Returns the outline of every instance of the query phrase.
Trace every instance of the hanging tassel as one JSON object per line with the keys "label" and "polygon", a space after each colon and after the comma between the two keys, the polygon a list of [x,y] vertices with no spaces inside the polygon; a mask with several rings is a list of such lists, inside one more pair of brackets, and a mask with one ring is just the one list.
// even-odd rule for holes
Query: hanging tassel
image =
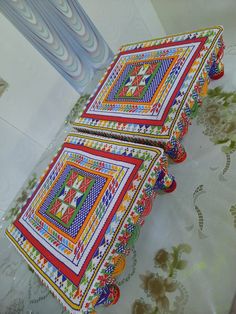
{"label": "hanging tassel", "polygon": [[113,261],[115,265],[115,267],[112,273],[112,276],[113,278],[119,276],[124,270],[126,266],[126,260],[124,255],[120,255],[116,257],[113,260]]}

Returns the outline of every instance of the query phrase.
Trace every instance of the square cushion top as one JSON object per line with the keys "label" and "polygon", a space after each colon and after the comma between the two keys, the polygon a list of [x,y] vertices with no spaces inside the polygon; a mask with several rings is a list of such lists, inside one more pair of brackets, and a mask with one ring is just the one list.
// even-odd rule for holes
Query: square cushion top
{"label": "square cushion top", "polygon": [[33,192],[22,209],[21,213],[7,229],[6,234],[40,278],[71,313],[91,313],[116,266],[116,262],[122,254],[126,254],[128,243],[140,226],[142,215],[146,205],[151,198],[159,171],[166,170],[167,162],[162,149],[136,144],[78,133],[70,133],[36,186]]}
{"label": "square cushion top", "polygon": [[183,112],[188,114],[186,107],[192,101],[198,97],[198,85],[202,86],[207,78],[213,62],[217,59],[217,52],[222,43],[223,28],[219,26],[142,42],[122,46],[99,83],[98,87],[90,98],[82,115],[75,120],[74,127],[80,130],[131,140],[144,141],[148,143],[159,142],[168,142],[174,134],[177,139],[181,132],[181,121]]}

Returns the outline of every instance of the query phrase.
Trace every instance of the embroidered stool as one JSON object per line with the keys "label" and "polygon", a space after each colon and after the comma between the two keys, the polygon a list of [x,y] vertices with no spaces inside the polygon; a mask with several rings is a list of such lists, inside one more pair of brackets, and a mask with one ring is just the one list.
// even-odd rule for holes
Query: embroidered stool
{"label": "embroidered stool", "polygon": [[160,148],[116,140],[79,133],[69,135],[36,186],[32,194],[23,207],[20,215],[8,228],[6,233],[12,242],[43,282],[71,313],[94,313],[94,308],[101,304],[108,305],[116,303],[120,294],[116,278],[123,270],[125,266],[125,258],[130,252],[145,218],[151,212],[152,202],[159,189],[169,192],[175,189],[175,182],[173,176],[169,175],[167,169],[167,159]]}
{"label": "embroidered stool", "polygon": [[144,143],[163,147],[168,155],[176,162],[182,162],[186,157],[186,153],[180,141],[187,132],[191,117],[196,114],[196,111],[201,103],[201,97],[207,93],[208,84],[210,79],[217,79],[224,75],[224,69],[222,61],[224,46],[222,37],[223,29],[220,25],[215,27],[151,40],[122,46],[95,91],[91,96],[83,113],[74,123],[74,127],[78,130],[128,140],[134,142]]}

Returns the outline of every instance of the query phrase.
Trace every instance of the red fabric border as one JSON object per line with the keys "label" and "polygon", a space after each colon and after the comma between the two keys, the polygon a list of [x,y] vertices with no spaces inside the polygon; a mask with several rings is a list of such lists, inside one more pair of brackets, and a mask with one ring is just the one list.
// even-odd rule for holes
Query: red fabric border
{"label": "red fabric border", "polygon": [[[14,224],[34,247],[50,262],[61,272],[70,280],[76,285],[78,285],[85,272],[90,261],[100,244],[110,223],[122,200],[130,185],[138,170],[143,162],[142,160],[126,156],[117,155],[104,151],[100,151],[90,148],[74,144],[64,143],[62,148],[54,159],[43,179],[38,187],[26,204],[21,214],[14,223]],[[68,268],[64,263],[59,260],[42,245],[39,241],[35,239],[27,229],[21,224],[19,220],[22,215],[37,192],[39,190],[45,179],[56,162],[65,147],[68,148],[76,149],[76,147],[80,150],[100,156],[115,160],[119,160],[123,159],[123,161],[134,164],[135,166],[120,195],[113,209],[108,218],[106,223],[102,229],[95,243],[78,275]]]}
{"label": "red fabric border", "polygon": [[183,40],[185,41],[167,43],[151,47],[153,48],[151,49],[169,47],[173,46],[190,43],[199,42],[201,43],[196,51],[192,57],[188,65],[178,83],[166,107],[162,117],[160,120],[136,119],[131,115],[130,118],[114,117],[106,115],[101,115],[91,114],[87,113],[87,112],[93,101],[96,97],[102,88],[105,81],[111,72],[120,56],[125,54],[129,54],[133,52],[140,52],[148,50],[151,50],[150,47],[144,48],[135,49],[127,51],[121,52],[117,57],[112,67],[110,68],[105,77],[102,84],[100,85],[95,94],[90,101],[86,107],[81,117],[84,118],[89,118],[97,120],[113,121],[123,123],[142,124],[159,126],[163,125],[167,117],[170,108],[177,94],[183,83],[185,78],[191,67],[194,61],[201,50],[203,46],[207,39],[207,37],[200,38],[196,38],[189,40]]}

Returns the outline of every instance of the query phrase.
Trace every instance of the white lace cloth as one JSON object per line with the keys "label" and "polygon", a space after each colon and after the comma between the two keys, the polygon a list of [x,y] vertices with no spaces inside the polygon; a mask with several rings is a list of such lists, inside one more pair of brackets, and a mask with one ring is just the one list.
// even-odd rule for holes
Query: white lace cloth
{"label": "white lace cloth", "polygon": [[[183,164],[170,164],[170,172],[174,174],[177,182],[177,188],[175,192],[158,197],[154,203],[152,212],[145,223],[136,246],[137,256],[137,263],[134,276],[121,287],[121,297],[117,304],[109,308],[98,309],[98,313],[110,314],[131,313],[141,314],[140,309],[143,305],[143,313],[148,314],[152,313],[221,314],[229,313],[236,288],[236,274],[235,270],[236,250],[236,152],[232,153],[227,160],[225,153],[221,151],[222,145],[216,145],[203,133],[204,127],[196,124],[196,118],[190,127],[189,132],[183,142],[188,154],[187,160]],[[0,314],[50,313],[64,313],[62,306],[39,281],[4,235],[4,229],[9,222],[3,220],[1,225],[0,248]],[[225,90],[236,90],[236,57],[232,52],[236,49],[232,48],[225,57],[225,77],[210,86],[223,85]],[[40,173],[52,156],[51,150],[45,154],[45,158],[37,167],[36,172]],[[179,248],[178,263],[173,264],[173,247]],[[154,257],[159,251],[159,267],[154,267]],[[141,285],[144,279],[150,295],[149,297]],[[166,260],[160,252],[161,248],[169,254]],[[172,267],[174,276],[170,277],[170,267]],[[185,244],[182,251],[178,245]],[[148,277],[146,272],[154,273]],[[170,282],[173,284],[171,289]]]}

